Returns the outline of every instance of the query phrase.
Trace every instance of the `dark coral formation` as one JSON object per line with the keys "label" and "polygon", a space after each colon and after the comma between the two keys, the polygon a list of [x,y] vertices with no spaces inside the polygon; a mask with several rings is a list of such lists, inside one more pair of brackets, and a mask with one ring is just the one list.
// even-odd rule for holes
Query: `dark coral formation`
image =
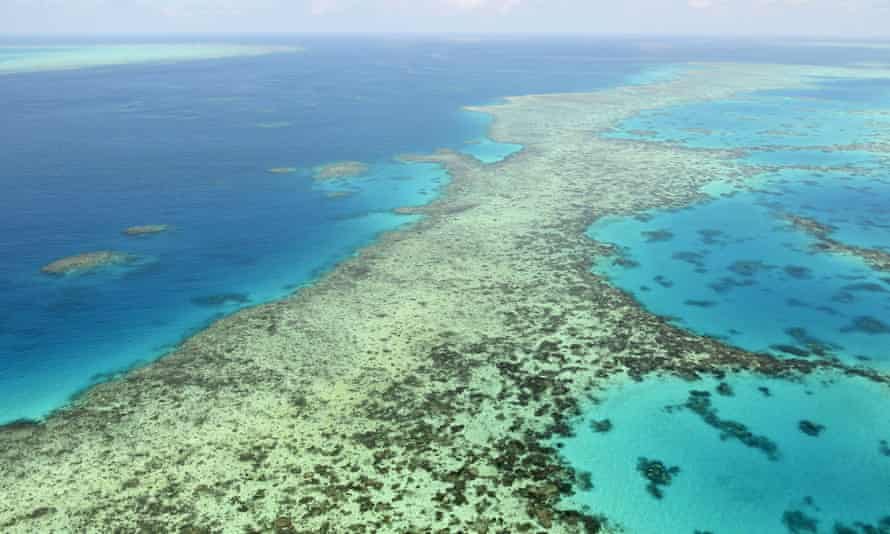
{"label": "dark coral formation", "polygon": [[823,224],[813,219],[797,215],[786,214],[785,218],[794,226],[808,233],[817,240],[813,245],[813,249],[820,252],[826,252],[840,254],[848,254],[861,258],[873,268],[882,271],[890,272],[890,253],[882,250],[856,246],[847,244],[832,238],[831,234],[835,231],[834,227]]}
{"label": "dark coral formation", "polygon": [[745,277],[753,277],[760,273],[761,271],[771,269],[772,267],[765,264],[761,261],[757,260],[737,260],[729,268],[729,270],[738,275]]}
{"label": "dark coral formation", "polygon": [[801,266],[789,265],[784,268],[785,273],[792,278],[799,279],[810,279],[812,276],[812,272],[809,268]]}
{"label": "dark coral formation", "polygon": [[851,324],[842,329],[843,332],[858,332],[873,335],[887,334],[890,333],[890,326],[882,321],[876,318],[868,316],[861,316],[854,319]]}
{"label": "dark coral formation", "polygon": [[716,389],[717,393],[723,396],[734,396],[734,392],[732,388],[729,384],[725,382],[721,382]]}
{"label": "dark coral formation", "polygon": [[[785,330],[785,333],[795,341],[798,346],[804,347],[808,353],[821,357],[829,357],[832,351],[839,348],[812,335],[804,327],[795,327]],[[794,350],[789,350],[789,346],[785,345],[780,345],[784,352],[788,352],[794,355]]]}
{"label": "dark coral formation", "polygon": [[803,512],[799,510],[791,510],[784,512],[782,518],[782,522],[790,534],[816,534],[818,531],[818,520],[808,516]]}
{"label": "dark coral formation", "polygon": [[[633,298],[589,271],[592,264],[615,254],[583,235],[594,218],[611,214],[637,214],[655,207],[686,205],[700,196],[694,185],[713,179],[712,157],[670,149],[668,169],[650,163],[666,149],[608,142],[586,135],[574,150],[605,170],[591,173],[588,165],[566,165],[561,137],[538,142],[544,126],[569,115],[578,122],[600,114],[567,114],[562,99],[556,115],[543,97],[522,113],[543,113],[519,124],[534,125],[530,149],[494,171],[453,153],[443,152],[426,159],[444,162],[454,178],[445,195],[429,206],[410,210],[426,216],[409,228],[390,233],[289,299],[245,310],[211,326],[156,363],[89,391],[78,403],[44,423],[0,432],[0,482],[32,489],[0,503],[0,530],[20,532],[114,530],[153,532],[342,532],[598,532],[607,522],[594,514],[565,511],[559,499],[592,486],[592,475],[574,472],[559,459],[559,439],[570,434],[584,399],[614,376],[642,380],[655,375],[673,375],[690,381],[744,371],[764,376],[793,377],[825,369],[885,382],[883,375],[828,359],[781,358],[742,351],[710,338],[695,335],[641,309]],[[734,439],[754,439],[735,423],[719,419],[708,398],[690,403],[703,419]],[[659,496],[678,470],[645,458],[640,471]],[[34,498],[48,480],[65,498]],[[678,259],[703,264],[703,255],[694,252]],[[499,218],[509,205],[509,225]],[[48,500],[59,512],[44,512]]]}
{"label": "dark coral formation", "polygon": [[867,523],[860,521],[854,522],[851,527],[841,523],[836,523],[833,530],[834,534],[886,534],[890,533],[890,516],[886,516],[878,520],[877,524]]}
{"label": "dark coral formation", "polygon": [[722,244],[721,238],[724,237],[724,233],[722,230],[712,229],[702,229],[698,231],[700,239],[702,243],[709,246]]}
{"label": "dark coral formation", "polygon": [[689,306],[705,308],[709,308],[717,305],[716,301],[704,300],[685,300],[683,303]]}
{"label": "dark coral formation", "polygon": [[7,431],[14,432],[12,431],[31,430],[37,428],[39,424],[37,421],[29,419],[19,419],[0,425],[0,432]]}
{"label": "dark coral formation", "polygon": [[589,491],[593,489],[592,474],[586,471],[581,471],[576,474],[576,483],[578,490],[584,492]]}
{"label": "dark coral formation", "polygon": [[700,270],[704,269],[704,254],[699,252],[687,251],[680,251],[672,254],[672,258],[676,260],[691,264]]}
{"label": "dark coral formation", "polygon": [[612,429],[613,425],[610,419],[603,419],[601,420],[595,420],[591,421],[591,427],[595,433],[604,433],[608,432]]}
{"label": "dark coral formation", "polygon": [[654,281],[661,286],[667,288],[673,287],[674,283],[662,275],[658,275],[654,277]]}
{"label": "dark coral formation", "polygon": [[681,406],[697,414],[705,423],[721,432],[720,440],[734,439],[739,441],[747,446],[760,450],[771,460],[777,460],[780,456],[777,444],[765,436],[754,435],[742,422],[721,419],[716,409],[712,405],[709,391],[691,390],[686,403]]}
{"label": "dark coral formation", "polygon": [[874,293],[885,293],[888,291],[884,287],[876,283],[857,283],[855,284],[851,284],[843,287],[844,290],[851,291],[876,292]]}
{"label": "dark coral formation", "polygon": [[655,498],[661,500],[664,496],[662,487],[670,485],[674,477],[680,473],[680,468],[676,466],[667,467],[662,461],[642,457],[638,459],[637,469],[644,478],[649,481],[646,487],[647,491]]}
{"label": "dark coral formation", "polygon": [[810,436],[817,437],[825,430],[825,426],[813,422],[808,420],[801,420],[798,425],[801,432]]}
{"label": "dark coral formation", "polygon": [[751,279],[744,279],[740,281],[734,278],[728,277],[722,277],[718,281],[708,284],[708,287],[719,294],[725,294],[738,287],[747,287],[755,284],[756,282]]}
{"label": "dark coral formation", "polygon": [[[584,532],[599,532],[602,519],[583,514],[558,510],[554,507],[562,496],[592,488],[590,473],[576,473],[560,462],[554,448],[543,444],[552,436],[569,436],[568,419],[580,412],[558,372],[539,375],[528,374],[526,367],[532,361],[560,358],[563,348],[555,343],[543,343],[525,361],[521,348],[506,339],[488,339],[474,344],[459,346],[447,343],[434,347],[429,354],[429,364],[416,370],[416,374],[388,388],[379,398],[378,402],[367,407],[367,416],[385,423],[386,431],[354,435],[355,444],[374,450],[375,465],[381,474],[398,474],[409,477],[419,470],[444,484],[444,489],[433,496],[442,516],[468,505],[471,495],[476,497],[478,512],[487,511],[494,503],[496,487],[509,488],[519,497],[527,502],[528,514],[540,528],[549,529],[557,522],[575,527]],[[465,467],[441,473],[425,460],[399,465],[398,458],[423,458],[425,453],[448,449],[461,440],[464,426],[452,423],[454,413],[477,413],[482,407],[508,401],[522,405],[539,406],[533,415],[553,420],[547,430],[537,435],[527,434],[520,438],[504,438],[482,449],[474,448]],[[451,382],[455,376],[463,376],[462,383],[492,361],[502,377],[514,386],[494,397],[483,395]],[[421,382],[420,375],[445,387],[441,391],[430,393],[419,403],[414,396]],[[496,475],[482,476],[476,466],[484,459],[498,470]],[[518,526],[521,531],[536,528],[533,523]],[[499,520],[492,520],[488,527],[497,528]]]}
{"label": "dark coral formation", "polygon": [[669,241],[674,238],[674,233],[668,230],[660,229],[662,230],[647,231],[642,233],[645,237],[647,242],[660,242]]}

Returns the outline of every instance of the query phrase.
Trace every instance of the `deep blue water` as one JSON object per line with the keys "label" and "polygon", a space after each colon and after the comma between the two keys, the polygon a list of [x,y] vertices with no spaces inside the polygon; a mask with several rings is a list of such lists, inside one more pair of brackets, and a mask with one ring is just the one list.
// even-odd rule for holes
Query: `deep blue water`
{"label": "deep blue water", "polygon": [[[450,178],[438,166],[394,163],[393,157],[403,152],[428,152],[444,146],[462,150],[490,164],[522,147],[496,144],[485,138],[488,118],[460,110],[465,105],[489,103],[509,94],[589,90],[619,84],[659,59],[643,56],[632,41],[503,39],[484,43],[455,43],[445,38],[293,38],[272,44],[302,44],[306,53],[8,75],[0,83],[3,119],[0,123],[0,253],[5,258],[0,267],[0,422],[43,416],[86,386],[169,351],[183,338],[222,314],[288,294],[387,230],[413,220],[390,212],[395,207],[427,203]],[[61,257],[107,248],[137,255],[137,264],[58,279],[39,273],[40,266]],[[372,165],[366,177],[317,186],[309,176],[313,167],[338,160],[360,160]],[[170,232],[138,239],[121,235],[123,228],[141,224],[170,224]],[[296,167],[294,174],[271,174],[267,169]],[[332,189],[352,193],[348,197],[328,198]]]}

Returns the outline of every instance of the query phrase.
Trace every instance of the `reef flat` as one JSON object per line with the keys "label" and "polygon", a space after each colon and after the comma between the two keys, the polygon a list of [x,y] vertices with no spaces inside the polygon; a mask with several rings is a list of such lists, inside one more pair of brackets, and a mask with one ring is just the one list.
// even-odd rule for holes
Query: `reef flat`
{"label": "reef flat", "polygon": [[0,56],[3,60],[0,64],[0,75],[30,72],[65,70],[96,67],[159,62],[163,63],[262,55],[274,53],[291,53],[303,51],[300,47],[284,46],[258,46],[227,44],[180,44],[130,44],[88,45],[21,47],[0,46]]}
{"label": "reef flat", "polygon": [[[713,180],[744,181],[751,173],[727,151],[688,149],[598,136],[621,120],[647,109],[732,96],[740,92],[805,86],[809,76],[858,76],[860,71],[762,65],[702,64],[670,81],[591,93],[513,97],[498,105],[472,109],[493,115],[491,139],[523,145],[523,151],[488,166],[469,156],[447,151],[403,159],[442,163],[454,178],[436,202],[409,211],[426,216],[409,228],[383,235],[377,242],[288,299],[249,309],[218,321],[158,362],[93,388],[40,424],[16,424],[0,431],[0,488],[14,488],[15,497],[0,501],[0,529],[10,532],[53,532],[95,530],[213,532],[608,532],[609,520],[559,507],[562,498],[583,487],[584,479],[561,462],[551,439],[569,433],[569,421],[600,382],[612,376],[640,380],[654,374],[670,374],[688,380],[743,371],[760,375],[793,377],[814,371],[861,376],[883,384],[889,379],[871,370],[830,361],[753,354],[686,332],[647,312],[629,296],[590,272],[595,261],[609,250],[585,237],[585,230],[598,217],[687,204],[701,198],[700,188]],[[655,458],[641,460],[641,471],[660,490],[686,473]]]}
{"label": "reef flat", "polygon": [[70,256],[56,260],[42,267],[40,272],[51,275],[63,275],[94,270],[106,266],[125,263],[133,259],[129,254],[113,251],[93,251]]}

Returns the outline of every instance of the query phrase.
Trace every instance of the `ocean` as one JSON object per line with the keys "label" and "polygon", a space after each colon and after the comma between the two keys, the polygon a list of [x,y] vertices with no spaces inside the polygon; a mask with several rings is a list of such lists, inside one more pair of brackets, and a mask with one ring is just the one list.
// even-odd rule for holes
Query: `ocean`
{"label": "ocean", "polygon": [[[598,219],[588,230],[589,238],[616,246],[617,256],[601,258],[592,270],[630,294],[647,309],[688,330],[754,352],[785,358],[819,359],[886,373],[890,364],[890,278],[860,251],[890,251],[890,173],[883,143],[886,138],[886,110],[890,109],[890,80],[821,79],[812,89],[762,92],[644,113],[626,121],[607,136],[617,139],[673,144],[681,148],[737,151],[736,161],[749,174],[743,181],[713,182],[704,188],[704,198],[690,205]],[[890,467],[887,437],[890,433],[886,387],[838,373],[818,373],[805,379],[777,380],[745,373],[694,383],[675,378],[616,384],[587,405],[572,428],[573,437],[558,442],[563,457],[590,480],[590,486],[569,499],[573,507],[600,514],[635,533],[682,532],[887,532],[890,527]],[[856,249],[824,249],[826,238]]]}
{"label": "ocean", "polygon": [[[442,38],[316,38],[262,44],[303,46],[304,52],[180,62],[136,64],[6,74],[0,80],[4,119],[0,125],[0,247],[6,260],[0,264],[0,422],[42,418],[88,386],[157,358],[221,315],[287,295],[372,241],[378,234],[414,220],[391,210],[429,202],[449,177],[438,165],[400,163],[394,158],[403,153],[426,153],[444,147],[465,151],[490,164],[516,150],[487,140],[488,117],[462,111],[462,106],[487,103],[508,95],[560,91],[586,91],[617,84],[647,66],[639,51],[635,61],[612,61],[612,56],[633,54],[635,46],[619,42],[498,40],[493,42],[463,42]],[[42,266],[59,258],[104,249],[134,255],[134,263],[78,275],[52,277],[40,272]],[[332,183],[313,183],[315,167],[344,160],[365,162],[371,167],[364,176],[334,185],[349,195],[330,195]],[[7,52],[8,57],[53,53],[55,43],[22,43]],[[130,237],[121,234],[128,226],[169,224],[164,234]]]}
{"label": "ocean", "polygon": [[[189,336],[229,313],[284,297],[313,282],[384,233],[419,220],[395,209],[423,205],[440,195],[452,178],[438,163],[409,163],[398,156],[452,149],[494,166],[525,148],[490,139],[491,117],[462,109],[523,94],[589,91],[670,80],[699,61],[756,62],[822,65],[858,65],[884,60],[886,49],[731,40],[558,37],[242,37],[202,41],[208,48],[238,44],[279,49],[245,55],[226,49],[179,51],[163,38],[149,41],[133,63],[123,62],[135,40],[57,42],[44,40],[0,41],[0,187],[0,424],[44,419],[90,387],[164,356]],[[640,113],[604,135],[618,141],[673,144],[684,150],[727,150],[748,175],[744,182],[712,182],[695,203],[591,220],[587,237],[616,250],[591,266],[592,272],[630,295],[645,309],[692,333],[773,357],[819,359],[878,373],[890,370],[890,277],[861,252],[890,253],[890,187],[885,134],[890,108],[890,81],[825,79],[807,90],[767,91]],[[581,409],[568,434],[551,438],[563,461],[583,482],[560,506],[602,516],[630,532],[887,532],[890,527],[890,422],[885,385],[830,371],[792,380],[742,373],[690,382],[666,375],[639,383],[613,377]],[[125,254],[115,264],[61,275],[42,273],[42,267],[61,258],[99,250]],[[163,232],[128,235],[126,228],[164,224]]]}

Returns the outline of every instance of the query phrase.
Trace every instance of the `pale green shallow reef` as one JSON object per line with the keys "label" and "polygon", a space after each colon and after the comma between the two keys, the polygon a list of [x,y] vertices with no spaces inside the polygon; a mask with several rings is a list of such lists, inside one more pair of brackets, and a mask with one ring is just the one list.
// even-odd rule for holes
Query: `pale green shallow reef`
{"label": "pale green shallow reef", "polygon": [[781,359],[747,353],[683,331],[642,310],[633,300],[589,271],[598,256],[609,252],[586,237],[585,230],[597,217],[686,204],[700,198],[700,187],[716,179],[742,184],[754,171],[725,152],[602,138],[596,134],[641,111],[764,89],[801,87],[812,76],[888,76],[886,71],[762,65],[709,64],[684,72],[674,80],[584,94],[524,96],[476,110],[493,114],[492,140],[523,145],[525,150],[491,166],[452,152],[404,158],[442,162],[454,179],[437,202],[411,210],[427,216],[409,228],[388,234],[311,286],[282,301],[253,308],[221,320],[157,363],[95,388],[42,424],[6,428],[0,435],[0,528],[5,532],[165,531],[202,532],[589,532],[611,530],[597,518],[559,506],[579,483],[550,444],[599,385],[669,373],[688,380],[739,372],[785,377],[819,371],[860,375],[885,389],[888,377],[828,360]]}
{"label": "pale green shallow reef", "polygon": [[163,63],[244,56],[252,56],[272,53],[297,52],[302,50],[298,47],[225,44],[138,44],[116,45],[88,45],[37,47],[22,47],[0,46],[0,75],[25,72],[64,70],[92,67],[159,62]]}

